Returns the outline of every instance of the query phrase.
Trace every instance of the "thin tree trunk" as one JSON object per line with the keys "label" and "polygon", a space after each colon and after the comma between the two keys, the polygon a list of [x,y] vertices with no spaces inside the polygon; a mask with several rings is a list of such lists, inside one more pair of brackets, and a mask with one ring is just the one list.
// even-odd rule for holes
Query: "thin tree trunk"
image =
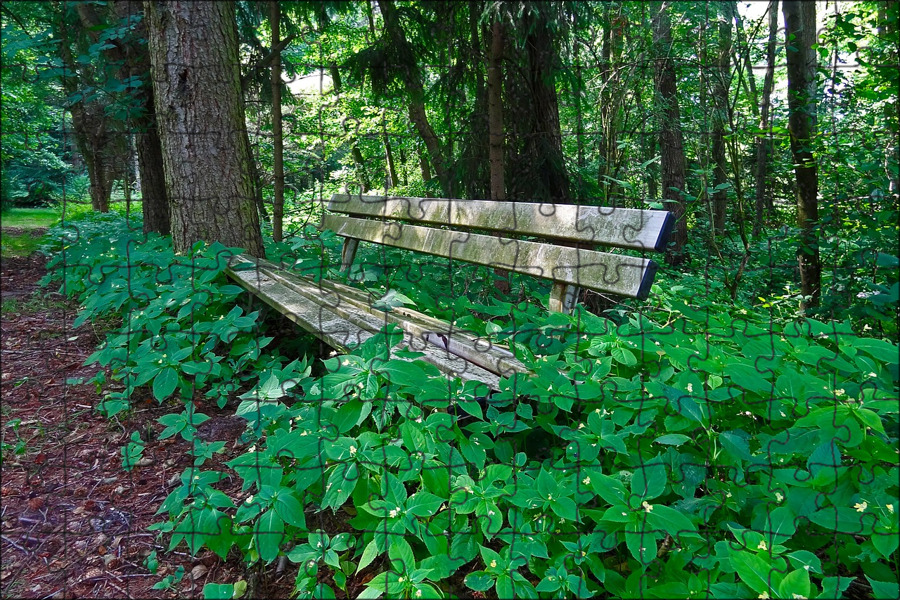
{"label": "thin tree trunk", "polygon": [[817,94],[816,77],[817,59],[815,45],[817,37],[816,32],[815,3],[792,0],[784,0],[783,5],[785,28],[790,140],[797,185],[797,222],[801,231],[798,258],[803,299],[801,306],[804,310],[818,306],[821,292],[821,268],[818,244],[818,177],[816,160],[813,151],[817,117],[816,102]]}
{"label": "thin tree trunk", "polygon": [[504,163],[504,129],[502,99],[502,73],[503,33],[502,26],[499,20],[495,19],[491,26],[492,33],[488,68],[487,74],[489,138],[489,155],[491,199],[501,201],[506,200],[506,193]]}
{"label": "thin tree trunk", "polygon": [[727,171],[725,141],[725,133],[728,107],[728,84],[731,72],[732,23],[730,18],[719,19],[718,34],[718,40],[719,48],[717,70],[713,84],[714,123],[712,145],[712,157],[714,162],[713,179],[713,224],[714,234],[718,236],[724,235],[725,229],[727,198],[727,191],[725,187],[727,180]]}
{"label": "thin tree trunk", "polygon": [[[499,18],[495,18],[491,26],[491,41],[488,59],[487,77],[490,181],[491,199],[495,201],[506,201],[504,158],[504,129],[502,99],[502,64],[504,40],[503,35],[503,28]],[[494,286],[503,295],[509,294],[511,290],[508,271],[501,268],[494,268]]]}
{"label": "thin tree trunk", "polygon": [[736,66],[739,66],[742,61],[745,75],[742,79],[744,83],[745,89],[750,99],[751,110],[754,118],[759,118],[758,93],[750,55],[750,49],[744,28],[743,20],[737,8],[737,2],[734,0],[727,0],[726,15],[732,19],[736,28],[737,36],[739,47],[734,49],[735,58],[734,61]]}
{"label": "thin tree trunk", "polygon": [[449,190],[449,182],[446,161],[438,138],[429,122],[426,111],[424,85],[411,48],[402,29],[393,0],[377,0],[384,22],[385,31],[400,55],[408,58],[407,62],[396,67],[401,70],[408,100],[408,116],[424,143],[445,195]]}
{"label": "thin tree trunk", "polygon": [[389,137],[386,130],[385,111],[383,108],[382,113],[382,136],[387,167],[387,179],[385,189],[386,191],[394,187],[398,184],[398,180],[397,173],[394,161],[393,153]]}
{"label": "thin tree trunk", "polygon": [[769,22],[768,39],[766,49],[766,70],[763,85],[759,124],[761,133],[756,142],[755,214],[753,236],[760,236],[765,214],[772,215],[774,207],[771,190],[768,185],[769,166],[773,149],[773,142],[771,128],[771,98],[774,86],[774,79],[776,48],[776,39],[778,27],[778,0],[771,0],[769,4]]}
{"label": "thin tree trunk", "polygon": [[149,0],[144,4],[148,22],[150,52],[166,184],[171,205],[173,243],[177,252],[188,252],[196,241],[219,242],[230,247],[241,247],[252,256],[265,256],[251,179],[239,66],[237,32],[233,2],[165,2]]}
{"label": "thin tree trunk", "polygon": [[666,259],[671,264],[680,264],[686,260],[685,247],[687,236],[686,209],[684,200],[685,182],[685,159],[679,107],[677,95],[675,66],[670,57],[672,38],[668,3],[662,2],[653,18],[653,30],[655,61],[654,80],[659,110],[659,142],[661,154],[662,186],[662,197],[676,221]]}
{"label": "thin tree trunk", "polygon": [[[282,115],[281,104],[281,54],[279,51],[271,64],[272,121],[273,137],[273,175],[274,183],[272,217],[273,235],[273,241],[280,242],[283,238],[284,196],[285,179],[284,172]],[[280,9],[278,0],[271,0],[270,5],[270,18],[273,48],[277,47],[280,42]]]}

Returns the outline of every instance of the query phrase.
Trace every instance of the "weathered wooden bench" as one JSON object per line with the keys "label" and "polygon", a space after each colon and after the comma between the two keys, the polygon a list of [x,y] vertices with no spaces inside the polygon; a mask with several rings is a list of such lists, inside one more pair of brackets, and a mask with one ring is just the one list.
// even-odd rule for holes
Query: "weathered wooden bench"
{"label": "weathered wooden bench", "polygon": [[[674,220],[668,211],[449,199],[392,197],[334,194],[320,226],[345,238],[342,254],[342,270],[350,269],[360,241],[372,242],[552,280],[549,310],[568,313],[574,308],[578,288],[643,299],[647,297],[657,269],[656,263],[648,258],[598,251],[594,247],[607,246],[656,252],[663,252]],[[500,377],[527,370],[507,348],[412,309],[397,306],[387,312],[371,306],[376,299],[360,289],[325,279],[317,281],[293,274],[277,264],[241,255],[233,260],[227,274],[243,287],[335,349],[346,352],[392,323],[401,327],[406,334],[403,346],[425,354],[422,358],[449,375],[479,381],[496,390]]]}

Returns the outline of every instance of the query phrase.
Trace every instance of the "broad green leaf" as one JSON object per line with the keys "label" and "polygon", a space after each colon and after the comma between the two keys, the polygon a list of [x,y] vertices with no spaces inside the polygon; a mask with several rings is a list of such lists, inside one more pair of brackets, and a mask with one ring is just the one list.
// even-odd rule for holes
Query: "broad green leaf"
{"label": "broad green leaf", "polygon": [[480,592],[488,591],[494,584],[494,578],[489,574],[484,571],[474,571],[466,576],[464,579],[464,584],[470,589]]}
{"label": "broad green leaf", "polygon": [[811,585],[808,570],[801,568],[788,573],[784,578],[778,587],[779,597],[784,598],[794,598],[796,597],[809,598]]}
{"label": "broad green leaf", "polygon": [[691,438],[685,435],[681,434],[666,434],[655,439],[654,442],[659,444],[668,445],[679,446],[690,440]]}
{"label": "broad green leaf", "polygon": [[177,371],[171,367],[166,367],[155,376],[153,384],[153,394],[156,399],[161,402],[170,396],[174,391],[178,383],[179,377]]}
{"label": "broad green leaf", "polygon": [[877,600],[893,600],[900,597],[900,587],[897,582],[886,582],[874,580],[867,575],[866,578],[872,587],[873,595]]}
{"label": "broad green leaf", "polygon": [[429,517],[435,514],[443,503],[443,499],[435,495],[428,492],[418,492],[410,497],[406,504],[406,510],[408,513],[418,517]]}
{"label": "broad green leaf", "polygon": [[379,554],[376,542],[373,540],[369,542],[364,550],[357,568],[357,573],[369,565],[377,556]]}
{"label": "broad green leaf", "polygon": [[259,519],[254,528],[254,537],[260,558],[266,562],[270,562],[278,556],[284,536],[284,523],[274,510],[267,510]]}
{"label": "broad green leaf", "polygon": [[765,593],[772,597],[781,583],[781,577],[778,573],[768,562],[758,555],[749,551],[730,548],[729,553],[731,564],[742,581],[746,584],[755,592],[759,594]]}
{"label": "broad green leaf", "polygon": [[639,506],[642,502],[651,500],[661,495],[665,488],[667,481],[666,465],[656,458],[655,462],[651,462],[635,467],[635,471],[631,481],[631,490],[633,495],[637,496],[637,499],[632,498],[631,501],[635,507]]}

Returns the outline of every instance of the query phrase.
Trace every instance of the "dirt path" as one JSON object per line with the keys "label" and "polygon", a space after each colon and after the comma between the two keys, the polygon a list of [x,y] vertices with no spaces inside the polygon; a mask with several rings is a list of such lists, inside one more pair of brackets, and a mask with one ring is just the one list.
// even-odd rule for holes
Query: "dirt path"
{"label": "dirt path", "polygon": [[[234,550],[226,563],[207,550],[192,558],[183,545],[174,552],[165,554],[169,540],[159,540],[146,527],[164,518],[153,514],[192,461],[181,438],[158,441],[153,435],[144,452],[144,464],[128,473],[121,467],[121,449],[134,430],[160,432],[156,419],[174,408],[141,401],[127,416],[110,421],[93,410],[99,399],[94,385],[66,383],[73,378],[92,378],[97,368],[81,366],[102,337],[88,324],[74,331],[71,327],[76,308],[58,295],[36,286],[44,274],[43,261],[36,257],[3,259],[0,268],[3,302],[0,395],[2,402],[2,487],[0,491],[2,522],[0,589],[3,597],[46,598],[200,598],[205,582],[232,583],[247,577]],[[260,592],[270,597],[286,597],[291,591],[292,576],[287,569],[279,577],[260,582]],[[153,590],[153,584],[183,566],[183,580],[168,590]],[[231,471],[221,463],[234,457],[230,451],[205,464],[204,469]],[[221,488],[235,500],[241,499],[237,477]],[[150,573],[144,561],[155,550],[160,564],[157,574]],[[218,414],[216,405],[197,406],[212,417]]]}

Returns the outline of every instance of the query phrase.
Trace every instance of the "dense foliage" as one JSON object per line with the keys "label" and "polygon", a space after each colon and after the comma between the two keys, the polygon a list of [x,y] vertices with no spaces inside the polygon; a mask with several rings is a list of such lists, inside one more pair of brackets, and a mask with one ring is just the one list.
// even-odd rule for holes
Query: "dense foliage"
{"label": "dense foliage", "polygon": [[[48,281],[82,305],[75,324],[100,323],[111,331],[91,358],[103,416],[127,414],[134,400],[150,398],[171,408],[158,437],[189,440],[194,463],[160,507],[155,530],[175,548],[238,556],[249,568],[292,561],[299,597],[333,597],[366,580],[363,597],[657,597],[838,598],[854,584],[876,597],[896,598],[900,571],[898,373],[900,142],[897,2],[822,3],[425,1],[234,3],[241,76],[227,78],[243,100],[249,155],[231,175],[250,182],[264,234],[276,232],[278,157],[284,155],[284,241],[267,241],[266,254],[307,276],[345,281],[368,290],[383,309],[406,305],[508,346],[533,374],[505,378],[496,392],[446,377],[398,345],[400,334],[390,328],[345,355],[321,356],[313,339],[277,336],[278,317],[251,302],[223,273],[233,249],[207,239],[177,254],[167,233],[174,196],[156,123],[150,40],[161,41],[139,2],[6,2],[2,8],[2,207],[63,201],[63,222],[50,232]],[[341,239],[315,227],[332,192],[387,194],[668,209],[678,214],[676,234],[648,301],[640,303],[585,294],[573,316],[547,313],[548,283],[512,273],[506,294],[492,270],[364,244],[349,274],[338,273]],[[222,471],[208,468],[225,443],[199,439],[201,397],[246,420],[245,448]],[[116,185],[126,197],[140,186],[145,220],[103,214]],[[805,98],[792,88],[785,65],[802,50],[817,58]],[[784,32],[785,8],[814,16],[815,36]],[[135,468],[151,441],[137,431],[121,451],[123,469]],[[207,597],[240,597],[247,583],[207,584]],[[89,199],[99,214],[74,221],[68,202]],[[228,475],[242,479],[242,497],[229,497],[217,485]],[[282,89],[283,120],[272,117],[277,90]],[[183,85],[203,65],[185,64]],[[810,262],[819,268],[818,283],[809,284]]]}
{"label": "dense foliage", "polygon": [[[128,398],[146,385],[158,401],[179,402],[184,408],[161,418],[162,438],[178,435],[191,442],[195,463],[160,507],[164,520],[153,528],[169,535],[171,550],[185,543],[192,554],[205,547],[224,557],[235,547],[249,564],[271,562],[283,555],[300,566],[295,589],[301,597],[333,596],[323,570],[339,589],[356,571],[375,569],[364,597],[439,597],[491,590],[504,597],[669,597],[708,593],[715,597],[838,597],[855,576],[865,576],[879,598],[895,595],[898,532],[898,346],[880,338],[858,336],[847,322],[779,319],[715,297],[697,298],[688,282],[662,281],[651,306],[596,316],[581,309],[572,316],[549,314],[534,303],[493,300],[487,290],[470,289],[450,306],[426,286],[399,286],[404,301],[439,315],[442,309],[496,340],[506,340],[535,375],[503,379],[500,391],[485,398],[394,347],[401,335],[388,329],[345,356],[286,359],[265,334],[268,321],[233,304],[238,291],[221,275],[228,249],[196,247],[191,256],[174,256],[167,239],[135,233],[119,218],[105,217],[69,224],[52,232],[60,242],[51,267],[64,292],[83,301],[79,322],[119,314],[123,324],[90,359],[111,374],[102,408],[108,415],[126,409]],[[247,422],[250,448],[227,464],[242,479],[245,496],[233,499],[215,488],[225,473],[203,469],[204,461],[224,445],[199,441],[194,431],[207,417],[195,411],[191,398],[200,393],[230,404]],[[294,257],[299,269],[336,277],[337,242],[329,232],[316,238],[316,242],[270,249]],[[474,268],[423,261],[414,266],[433,286],[463,286]],[[387,274],[379,269],[356,274],[371,291],[385,290]],[[126,469],[138,459],[145,442],[136,434],[122,453]],[[317,528],[320,511],[335,512],[344,524],[339,532]],[[533,301],[546,302],[547,292],[522,281]],[[209,586],[208,595],[232,594],[231,585]],[[385,257],[368,254],[359,263],[378,264]]]}

